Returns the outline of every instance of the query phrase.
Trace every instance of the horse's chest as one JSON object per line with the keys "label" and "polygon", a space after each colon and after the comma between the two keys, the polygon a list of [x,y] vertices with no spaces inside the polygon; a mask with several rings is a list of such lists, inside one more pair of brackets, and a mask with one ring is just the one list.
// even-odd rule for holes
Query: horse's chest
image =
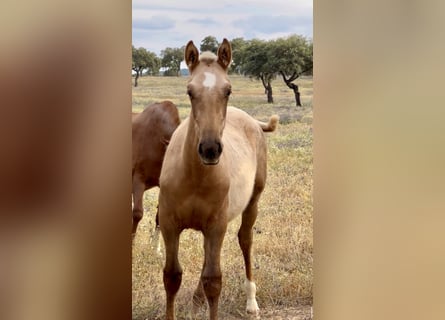
{"label": "horse's chest", "polygon": [[191,188],[185,193],[180,201],[179,214],[184,223],[189,227],[193,228],[196,220],[206,221],[214,219],[223,219],[230,221],[243,211],[249,202],[253,191],[254,177],[247,172],[239,173],[236,178],[231,179],[230,183],[224,188],[211,188],[207,187],[199,188]]}
{"label": "horse's chest", "polygon": [[184,203],[187,209],[190,210],[204,211],[207,210],[214,210],[220,208],[226,200],[227,196],[227,192],[219,192],[215,193],[207,190],[207,192],[195,192],[191,191],[184,199]]}
{"label": "horse's chest", "polygon": [[202,230],[207,225],[220,219],[226,219],[228,204],[228,192],[216,194],[207,191],[206,193],[189,190],[192,191],[181,199],[177,212],[179,220],[181,221],[181,225],[185,228],[193,228],[198,230]]}

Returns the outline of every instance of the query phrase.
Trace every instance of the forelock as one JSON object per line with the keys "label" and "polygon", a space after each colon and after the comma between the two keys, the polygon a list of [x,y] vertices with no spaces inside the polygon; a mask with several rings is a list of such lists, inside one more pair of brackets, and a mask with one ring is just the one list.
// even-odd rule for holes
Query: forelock
{"label": "forelock", "polygon": [[205,63],[211,63],[216,61],[217,60],[217,56],[213,53],[209,51],[202,52],[199,58],[199,61],[201,61]]}

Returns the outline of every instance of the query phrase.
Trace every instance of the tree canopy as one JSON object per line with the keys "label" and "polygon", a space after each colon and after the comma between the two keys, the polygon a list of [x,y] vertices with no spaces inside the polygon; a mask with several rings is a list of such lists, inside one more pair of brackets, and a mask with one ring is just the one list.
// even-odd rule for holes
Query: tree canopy
{"label": "tree canopy", "polygon": [[297,85],[292,81],[294,81],[304,74],[312,73],[313,63],[313,47],[312,42],[301,36],[293,35],[287,38],[280,38],[270,42],[270,49],[274,58],[273,61],[274,66],[273,68],[282,78],[288,87],[294,91],[297,106],[301,106],[300,97]]}
{"label": "tree canopy", "polygon": [[285,76],[294,80],[303,74],[312,71],[312,43],[300,36],[294,35],[287,38],[281,38],[271,41],[271,48],[274,58],[275,67],[280,74]]}
{"label": "tree canopy", "polygon": [[219,44],[215,36],[207,36],[201,41],[200,48],[200,52],[208,51],[212,52],[216,54],[219,46]]}
{"label": "tree canopy", "polygon": [[276,75],[273,62],[273,57],[271,56],[270,43],[266,41],[257,39],[254,39],[247,42],[241,49],[239,55],[240,63],[240,70],[244,75],[261,80],[269,103],[273,102],[272,88],[271,84]]}
{"label": "tree canopy", "polygon": [[297,106],[301,106],[300,97],[298,86],[293,82],[304,74],[308,74],[312,72],[313,50],[312,42],[301,36],[293,35],[289,37],[266,41],[256,39],[248,41],[243,45],[241,44],[242,50],[240,51],[238,59],[239,70],[244,74],[261,80],[268,98],[268,102],[273,102],[271,82],[277,76],[281,76],[288,87],[294,91]]}
{"label": "tree canopy", "polygon": [[229,70],[230,73],[234,73],[241,74],[243,51],[244,47],[247,45],[247,41],[240,37],[241,38],[235,38],[231,40],[232,54],[232,63]]}
{"label": "tree canopy", "polygon": [[160,61],[156,54],[152,52],[148,51],[142,47],[137,49],[132,45],[132,70],[136,72],[135,79],[135,86],[137,86],[137,82],[138,78],[142,75],[143,70],[147,69],[147,73],[151,75],[156,75],[159,73],[160,65]]}
{"label": "tree canopy", "polygon": [[161,51],[161,66],[167,70],[164,71],[164,75],[173,76],[179,76],[180,74],[180,65],[182,61],[183,59],[184,61],[184,47],[178,48],[171,48],[169,47]]}

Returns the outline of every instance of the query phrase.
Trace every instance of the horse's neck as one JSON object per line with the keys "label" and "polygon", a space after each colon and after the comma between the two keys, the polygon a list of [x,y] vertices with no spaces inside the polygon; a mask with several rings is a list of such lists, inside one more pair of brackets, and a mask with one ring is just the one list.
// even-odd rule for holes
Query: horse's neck
{"label": "horse's neck", "polygon": [[200,161],[198,153],[198,147],[199,139],[197,133],[195,129],[195,125],[192,113],[189,118],[189,121],[184,144],[183,155],[184,158],[183,161],[186,166],[191,169],[191,168],[196,167],[196,168],[200,167],[199,164]]}
{"label": "horse's neck", "polygon": [[[184,174],[183,178],[185,178],[190,187],[191,192],[199,192],[199,190],[207,192],[210,190],[219,190],[211,195],[219,197],[221,194],[228,194],[230,183],[230,179],[221,157],[218,165],[203,165],[198,154],[198,146],[199,140],[197,132],[195,130],[195,124],[192,116],[190,116],[185,141],[182,152],[182,165],[184,170]],[[210,194],[206,196],[210,198]]]}

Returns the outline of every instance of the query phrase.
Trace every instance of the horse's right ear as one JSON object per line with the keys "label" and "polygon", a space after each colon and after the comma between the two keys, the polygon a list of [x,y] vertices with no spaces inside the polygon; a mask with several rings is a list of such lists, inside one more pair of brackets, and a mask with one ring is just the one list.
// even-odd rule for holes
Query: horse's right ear
{"label": "horse's right ear", "polygon": [[189,41],[185,49],[185,61],[187,65],[190,72],[190,74],[197,65],[199,61],[199,54],[198,50],[193,43],[193,41]]}

